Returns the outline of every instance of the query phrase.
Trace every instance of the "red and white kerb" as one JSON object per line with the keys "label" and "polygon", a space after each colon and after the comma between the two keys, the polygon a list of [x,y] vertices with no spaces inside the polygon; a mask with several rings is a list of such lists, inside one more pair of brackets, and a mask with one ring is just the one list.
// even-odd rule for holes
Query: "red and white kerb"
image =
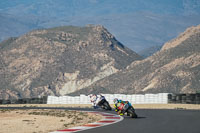
{"label": "red and white kerb", "polygon": [[72,133],[84,130],[86,130],[94,128],[108,125],[113,124],[119,122],[123,120],[123,117],[113,114],[101,112],[89,112],[87,113],[92,113],[101,115],[103,116],[103,120],[102,118],[101,120],[96,122],[83,125],[82,126],[74,127],[66,129],[59,130],[52,132],[48,132],[51,133]]}

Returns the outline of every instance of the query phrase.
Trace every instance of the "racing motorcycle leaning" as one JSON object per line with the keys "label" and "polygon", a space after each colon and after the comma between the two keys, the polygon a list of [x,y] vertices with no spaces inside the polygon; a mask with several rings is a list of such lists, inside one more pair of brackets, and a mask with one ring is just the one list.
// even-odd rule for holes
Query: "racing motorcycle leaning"
{"label": "racing motorcycle leaning", "polygon": [[131,104],[132,103],[127,102],[125,103],[120,103],[114,104],[115,110],[117,113],[118,111],[120,115],[124,115],[126,112],[127,116],[129,116],[133,118],[137,118],[138,117],[136,113],[135,114],[135,110]]}
{"label": "racing motorcycle leaning", "polygon": [[106,110],[112,110],[112,109],[109,103],[105,98],[103,95],[90,95],[91,103],[92,101],[93,106],[95,109],[99,107]]}

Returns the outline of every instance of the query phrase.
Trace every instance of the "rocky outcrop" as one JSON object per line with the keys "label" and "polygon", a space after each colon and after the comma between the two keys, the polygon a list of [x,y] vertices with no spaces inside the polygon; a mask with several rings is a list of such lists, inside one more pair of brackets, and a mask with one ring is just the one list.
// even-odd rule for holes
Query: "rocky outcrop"
{"label": "rocky outcrop", "polygon": [[90,25],[86,27],[75,27],[71,26],[54,28],[50,29],[36,30],[26,34],[18,38],[8,39],[0,44],[0,50],[1,54],[0,59],[0,84],[0,99],[32,97],[37,97],[47,95],[65,95],[89,86],[102,79],[126,68],[133,61],[141,59],[141,57],[117,41],[114,36],[107,31],[103,26],[96,26]]}
{"label": "rocky outcrop", "polygon": [[165,44],[160,51],[149,57],[141,61],[136,61],[131,64],[124,70],[118,72],[103,79],[99,81],[87,88],[81,90],[72,94],[89,93],[98,93],[100,92],[111,93],[161,93],[165,92],[167,93],[194,93],[200,89],[200,25],[198,26],[189,28],[183,33],[175,39]]}

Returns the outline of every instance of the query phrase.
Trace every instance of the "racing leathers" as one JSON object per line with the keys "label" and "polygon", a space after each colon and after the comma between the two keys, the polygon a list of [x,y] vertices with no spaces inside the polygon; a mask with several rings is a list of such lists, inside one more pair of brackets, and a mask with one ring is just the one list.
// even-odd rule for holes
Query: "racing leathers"
{"label": "racing leathers", "polygon": [[103,99],[105,99],[105,97],[101,95],[97,95],[94,94],[90,95],[90,100],[94,109],[97,109],[98,107],[98,103]]}
{"label": "racing leathers", "polygon": [[[120,107],[121,104],[129,104],[131,107],[131,104],[127,101],[119,100],[118,99],[116,104],[114,104],[115,110],[118,114],[119,115],[124,115],[125,111],[126,110],[119,110],[118,107]],[[127,113],[127,115],[128,115],[128,114]]]}

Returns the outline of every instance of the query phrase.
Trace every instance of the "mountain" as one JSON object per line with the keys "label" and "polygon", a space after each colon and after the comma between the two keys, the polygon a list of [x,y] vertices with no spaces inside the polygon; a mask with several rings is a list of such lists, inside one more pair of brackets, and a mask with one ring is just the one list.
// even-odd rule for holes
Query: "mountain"
{"label": "mountain", "polygon": [[85,27],[80,27],[68,26],[39,30],[35,30],[20,37],[16,38],[11,38],[0,43],[0,99],[18,98],[35,97],[47,95],[64,95],[78,90],[87,87],[95,82],[124,69],[134,61],[142,58],[139,55],[132,51],[116,40],[114,36],[107,31],[103,26],[89,25]]}
{"label": "mountain", "polygon": [[[20,20],[20,26],[17,20],[17,26],[12,18],[9,23],[1,21],[7,18],[0,18],[1,22],[0,29],[5,28],[4,32],[0,33],[0,41],[8,37],[18,36],[23,34],[33,29],[44,28],[51,28],[57,26],[71,25],[78,26],[83,26],[87,24],[99,24],[103,25],[121,42],[131,49],[137,52],[150,47],[154,46],[161,45],[170,40],[179,34],[184,31],[184,29],[190,26],[196,25],[200,23],[200,4],[199,0],[169,0],[165,1],[153,0],[150,1],[146,0],[126,0],[124,1],[118,0],[58,0],[60,1],[51,0],[30,1],[24,0],[8,0],[4,1],[0,1],[0,14],[7,14],[13,16],[18,20]],[[31,19],[33,21],[28,21]]]}
{"label": "mountain", "polygon": [[129,94],[138,93],[194,93],[200,89],[200,44],[200,25],[197,26],[189,28],[184,32],[174,39],[168,42],[164,45],[160,51],[149,57],[141,61],[135,61],[124,70],[111,75],[103,79],[96,82],[91,86],[71,94],[73,95],[80,94],[82,93],[86,94],[95,93],[125,93]]}

